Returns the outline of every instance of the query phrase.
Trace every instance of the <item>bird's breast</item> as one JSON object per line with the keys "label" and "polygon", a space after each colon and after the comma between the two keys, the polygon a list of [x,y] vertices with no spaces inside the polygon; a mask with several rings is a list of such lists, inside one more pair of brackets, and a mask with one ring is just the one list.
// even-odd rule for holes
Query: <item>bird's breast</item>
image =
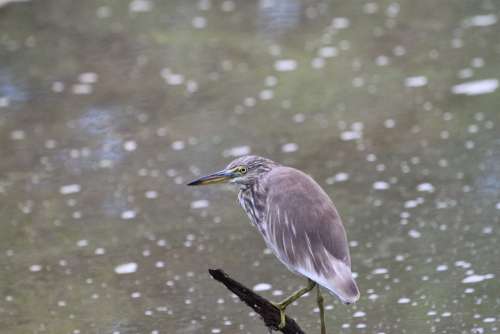
{"label": "bird's breast", "polygon": [[241,189],[238,195],[238,198],[241,206],[244,210],[249,218],[252,224],[257,227],[262,234],[266,237],[266,233],[264,227],[264,221],[266,209],[265,195],[263,193],[262,189],[259,189],[258,185],[254,185],[244,189]]}

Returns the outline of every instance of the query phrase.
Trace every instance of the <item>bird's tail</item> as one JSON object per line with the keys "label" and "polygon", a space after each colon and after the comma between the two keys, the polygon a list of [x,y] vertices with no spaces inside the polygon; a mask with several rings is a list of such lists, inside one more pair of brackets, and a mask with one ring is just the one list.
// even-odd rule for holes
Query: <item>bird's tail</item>
{"label": "bird's tail", "polygon": [[335,272],[329,280],[327,288],[341,299],[343,303],[347,304],[351,304],[356,302],[360,298],[360,293],[357,285],[354,279],[350,268],[344,262],[336,260],[333,266]]}

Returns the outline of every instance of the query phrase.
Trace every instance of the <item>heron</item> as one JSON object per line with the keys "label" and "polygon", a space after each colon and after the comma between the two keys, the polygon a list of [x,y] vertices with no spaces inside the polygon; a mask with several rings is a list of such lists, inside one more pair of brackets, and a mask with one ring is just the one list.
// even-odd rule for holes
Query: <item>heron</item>
{"label": "heron", "polygon": [[313,178],[300,170],[280,164],[264,157],[247,155],[235,159],[220,171],[199,178],[187,184],[192,186],[215,184],[228,182],[239,187],[238,199],[240,204],[253,224],[261,234],[267,246],[291,272],[307,277],[307,285],[275,305],[280,311],[279,329],[285,327],[285,311],[288,306],[305,294],[317,287],[317,302],[320,313],[321,327],[321,334],[327,332],[324,317],[323,297],[320,291],[320,286],[339,298],[345,304],[352,304],[360,298],[360,292],[352,274],[350,256],[346,233],[337,210],[329,196]]}

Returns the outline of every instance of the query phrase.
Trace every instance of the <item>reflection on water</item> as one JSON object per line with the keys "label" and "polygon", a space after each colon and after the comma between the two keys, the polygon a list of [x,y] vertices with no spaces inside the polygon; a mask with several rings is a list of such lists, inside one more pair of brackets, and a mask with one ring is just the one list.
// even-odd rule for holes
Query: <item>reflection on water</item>
{"label": "reflection on water", "polygon": [[[304,283],[277,262],[238,206],[232,187],[187,188],[184,184],[202,171],[218,170],[233,158],[253,152],[302,169],[312,175],[334,199],[348,230],[354,271],[363,293],[357,305],[343,306],[335,298],[327,297],[328,326],[336,333],[490,333],[499,332],[499,209],[499,40],[498,6],[495,2],[371,1],[362,3],[339,1],[235,1],[161,2],[145,0],[60,2],[50,1],[0,3],[0,190],[2,221],[0,228],[0,328],[9,333],[259,333],[265,331],[257,316],[208,276],[207,268],[221,267],[268,298],[279,300]],[[307,297],[289,310],[308,333],[319,333],[318,312],[313,298]]]}
{"label": "reflection on water", "polygon": [[279,36],[296,27],[300,23],[301,11],[301,3],[296,0],[287,0],[283,1],[269,0],[260,0],[258,6],[258,10],[257,27],[263,34],[271,36]]}

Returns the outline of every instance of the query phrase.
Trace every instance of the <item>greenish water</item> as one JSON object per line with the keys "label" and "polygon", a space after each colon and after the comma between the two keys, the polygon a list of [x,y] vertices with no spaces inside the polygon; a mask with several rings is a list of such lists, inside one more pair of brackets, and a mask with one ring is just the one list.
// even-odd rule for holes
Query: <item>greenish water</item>
{"label": "greenish water", "polygon": [[[220,267],[250,287],[260,284],[263,296],[278,300],[305,282],[286,270],[269,252],[237,203],[235,191],[225,187],[186,188],[185,183],[202,173],[219,169],[239,154],[252,152],[301,169],[312,175],[335,200],[349,235],[353,266],[363,296],[355,306],[345,306],[329,295],[326,301],[329,333],[498,333],[500,315],[500,217],[500,88],[500,10],[497,1],[256,1],[46,1],[0,4],[0,333],[267,333],[257,316],[208,276],[207,268]],[[320,333],[314,297],[305,297],[288,311],[308,333]]]}

